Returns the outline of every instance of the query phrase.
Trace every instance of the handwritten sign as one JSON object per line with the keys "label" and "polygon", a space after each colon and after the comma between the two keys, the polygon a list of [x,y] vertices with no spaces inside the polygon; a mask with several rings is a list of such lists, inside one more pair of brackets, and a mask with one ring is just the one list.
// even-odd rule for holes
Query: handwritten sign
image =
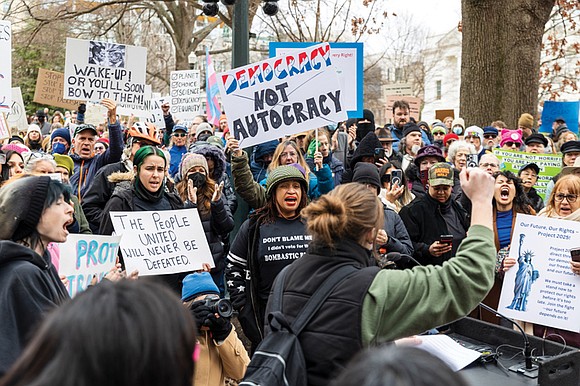
{"label": "handwritten sign", "polygon": [[329,123],[347,120],[347,112],[343,103],[344,91],[341,86],[335,69],[332,64],[330,45],[325,43],[308,47],[293,54],[279,56],[226,72],[218,75],[218,82],[223,106],[226,112],[228,124],[234,137],[240,141],[240,147],[244,148],[271,140],[323,126]]}
{"label": "handwritten sign", "polygon": [[10,129],[6,118],[6,114],[2,112],[0,112],[0,140],[4,140],[5,139],[10,138]]}
{"label": "handwritten sign", "polygon": [[121,242],[121,250],[128,273],[138,269],[140,276],[151,275],[158,275],[190,271],[202,269],[202,264],[206,263],[213,267],[213,260],[198,213],[196,209],[182,209],[184,210],[125,212],[111,212],[110,214],[116,234],[124,236]]}
{"label": "handwritten sign", "polygon": [[552,133],[552,124],[555,119],[563,119],[566,123],[570,131],[578,133],[579,112],[580,106],[580,101],[571,101],[567,102],[557,101],[545,101],[543,107],[541,120],[543,121],[539,131],[545,133]]}
{"label": "handwritten sign", "polygon": [[159,97],[146,100],[144,104],[144,113],[139,114],[139,118],[148,122],[156,126],[157,128],[162,129],[166,127],[161,106],[165,103],[169,103],[170,98],[168,96],[164,97]]}
{"label": "handwritten sign", "polygon": [[170,97],[171,113],[174,119],[184,119],[182,120],[192,119],[198,115],[203,114],[201,107],[200,74],[200,70],[185,70],[181,71],[172,71],[170,77]]}
{"label": "handwritten sign", "polygon": [[519,262],[506,273],[499,303],[499,311],[512,318],[580,333],[580,303],[578,289],[580,285],[580,276],[575,275],[570,268],[570,249],[579,246],[580,234],[580,222],[518,214],[511,244],[510,256]]}
{"label": "handwritten sign", "polygon": [[97,102],[105,98],[109,98],[115,100],[120,108],[135,109],[140,109],[144,103],[146,90],[145,79],[147,50],[143,47],[132,46],[114,43],[67,38],[65,69],[64,98]]}
{"label": "handwritten sign", "polygon": [[70,234],[65,243],[59,244],[60,253],[59,274],[66,276],[69,282],[67,288],[71,297],[85,290],[95,274],[99,280],[115,266],[120,242],[122,236],[103,236],[79,234]]}
{"label": "handwritten sign", "polygon": [[500,161],[500,169],[511,171],[517,175],[520,169],[525,165],[531,163],[536,163],[540,169],[537,182],[534,187],[539,195],[544,199],[547,186],[553,177],[561,171],[562,163],[561,156],[545,154],[524,153],[516,151],[496,149],[492,152],[497,156]]}
{"label": "handwritten sign", "polygon": [[33,101],[40,104],[62,108],[70,110],[76,110],[80,102],[73,100],[63,98],[64,91],[64,74],[59,72],[42,69],[39,69]]}
{"label": "handwritten sign", "polygon": [[12,69],[11,54],[12,38],[11,23],[6,20],[0,20],[0,97],[0,111],[9,112],[11,107],[12,85]]}
{"label": "handwritten sign", "polygon": [[20,87],[13,87],[12,90],[12,103],[11,108],[8,114],[6,114],[6,118],[9,126],[12,127],[17,127],[19,130],[26,131],[28,127],[28,122],[27,120],[25,107],[23,102],[22,95]]}

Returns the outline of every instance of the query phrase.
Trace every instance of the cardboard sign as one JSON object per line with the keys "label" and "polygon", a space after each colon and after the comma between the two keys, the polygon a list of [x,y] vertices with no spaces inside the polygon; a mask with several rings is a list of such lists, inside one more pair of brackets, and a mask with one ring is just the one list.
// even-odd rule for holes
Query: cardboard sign
{"label": "cardboard sign", "polygon": [[200,87],[200,70],[184,70],[182,71],[172,71],[170,77],[170,112],[174,119],[190,120],[203,113],[201,109],[201,101],[202,97]]}
{"label": "cardboard sign", "polygon": [[580,101],[563,102],[557,101],[545,101],[544,104],[541,118],[542,124],[539,131],[545,133],[552,133],[552,123],[557,119],[563,119],[566,123],[570,131],[578,133],[579,112],[580,106]]}
{"label": "cardboard sign", "polygon": [[517,151],[494,149],[493,153],[497,156],[500,161],[500,169],[510,171],[517,175],[520,169],[525,165],[531,163],[536,163],[540,169],[537,182],[534,188],[540,196],[544,199],[547,185],[548,185],[552,178],[560,172],[562,167],[562,160],[561,156],[550,154],[543,154],[525,153]]}
{"label": "cardboard sign", "polygon": [[12,103],[10,111],[6,115],[6,117],[9,127],[16,127],[20,130],[26,131],[28,127],[28,123],[26,115],[26,112],[23,101],[20,87],[13,87],[12,90]]}
{"label": "cardboard sign", "polygon": [[516,259],[518,263],[506,272],[500,298],[498,311],[512,318],[580,333],[580,303],[579,299],[580,277],[572,272],[570,265],[570,249],[578,246],[580,238],[580,222],[518,214],[511,244],[510,257]]}
{"label": "cardboard sign", "polygon": [[208,245],[197,209],[185,209],[181,210],[124,212],[111,212],[110,215],[116,234],[124,236],[121,242],[121,250],[128,273],[138,269],[140,276],[153,275],[158,275],[192,271],[202,269],[202,264],[206,263],[214,266],[212,255]]}
{"label": "cardboard sign", "polygon": [[[337,43],[330,43],[332,64],[338,75],[341,88],[344,92],[342,102],[347,110],[348,118],[362,118],[364,105],[363,97],[364,65],[364,43],[349,43],[339,42]],[[269,42],[270,57],[290,55],[298,53],[311,46],[317,43],[295,42]]]}
{"label": "cardboard sign", "polygon": [[335,69],[332,65],[330,47],[328,43],[311,46],[291,55],[280,56],[235,69],[218,75],[218,84],[230,131],[234,137],[240,141],[240,147],[243,148],[326,125],[333,122],[339,122],[347,119],[346,108],[343,103],[344,91],[341,86]]}
{"label": "cardboard sign", "polygon": [[11,23],[6,20],[0,20],[0,97],[0,110],[6,113],[10,111],[12,102],[12,81],[11,74],[12,70],[11,65],[12,64],[11,59],[12,38]]}
{"label": "cardboard sign", "polygon": [[162,109],[161,107],[164,103],[169,102],[170,98],[168,96],[164,97],[159,97],[146,100],[144,105],[145,113],[140,114],[139,118],[154,125],[159,129],[163,129],[166,127]]}
{"label": "cardboard sign", "polygon": [[81,102],[63,98],[64,82],[64,74],[59,72],[39,68],[33,101],[40,104],[62,108],[70,110],[76,110]]}
{"label": "cardboard sign", "polygon": [[59,274],[66,276],[69,282],[67,288],[71,297],[85,290],[95,274],[99,280],[113,268],[115,267],[121,236],[103,236],[79,234],[70,234],[65,243],[59,244],[60,253]]}
{"label": "cardboard sign", "polygon": [[96,102],[106,98],[114,99],[120,108],[135,109],[141,109],[145,99],[146,88],[145,83],[147,51],[144,47],[132,46],[114,43],[67,38],[66,51],[64,97],[73,100],[84,100]]}

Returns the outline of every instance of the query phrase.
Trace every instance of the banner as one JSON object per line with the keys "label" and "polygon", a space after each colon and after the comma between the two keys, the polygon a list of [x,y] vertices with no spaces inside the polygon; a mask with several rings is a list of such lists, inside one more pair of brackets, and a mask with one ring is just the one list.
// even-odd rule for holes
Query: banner
{"label": "banner", "polygon": [[[364,65],[364,44],[359,42],[352,43],[342,42],[330,42],[332,64],[337,73],[341,88],[343,90],[342,102],[347,112],[349,118],[362,118],[364,105],[363,95],[364,73],[363,75]],[[298,53],[311,46],[317,43],[297,42],[269,42],[270,57],[290,55]]]}
{"label": "banner", "polygon": [[292,55],[280,56],[218,74],[220,92],[230,130],[234,137],[240,141],[240,147],[243,148],[282,137],[324,126],[330,123],[343,121],[347,119],[346,109],[342,102],[344,93],[335,70],[331,62],[330,44],[325,43],[306,48]]}
{"label": "banner", "polygon": [[84,100],[97,102],[105,98],[115,99],[119,108],[134,109],[140,109],[144,102],[146,90],[145,85],[147,48],[114,43],[67,38],[66,50],[65,71],[64,97],[73,100]]}
{"label": "banner", "polygon": [[580,101],[563,102],[557,101],[545,101],[543,107],[541,119],[542,124],[539,131],[543,133],[552,133],[552,123],[557,119],[563,119],[566,123],[570,131],[578,133]]}
{"label": "banner", "polygon": [[26,112],[23,101],[20,87],[13,87],[12,90],[12,103],[10,111],[6,115],[6,117],[9,127],[16,127],[20,130],[26,131],[28,127],[28,123],[26,115]]}
{"label": "banner", "polygon": [[212,255],[208,245],[197,209],[181,209],[183,210],[123,212],[111,212],[110,215],[116,234],[124,236],[121,242],[121,250],[128,273],[138,269],[140,276],[153,275],[158,275],[193,271],[202,269],[202,264],[206,263],[213,267],[214,265]]}
{"label": "banner", "polygon": [[154,125],[159,129],[163,129],[166,128],[165,121],[163,116],[163,112],[161,106],[165,103],[169,103],[170,98],[168,96],[162,97],[149,99],[145,101],[144,106],[145,109],[144,113],[139,114],[139,118]]}
{"label": "banner", "polygon": [[540,169],[537,181],[534,187],[543,200],[545,197],[546,188],[551,179],[561,171],[562,165],[562,160],[561,156],[550,154],[545,154],[525,153],[517,151],[494,149],[493,153],[497,156],[500,161],[500,169],[510,171],[517,175],[520,169],[525,165],[531,163],[536,163]]}
{"label": "banner", "polygon": [[69,282],[67,288],[71,297],[85,290],[90,283],[95,274],[99,281],[115,266],[121,236],[103,236],[80,234],[70,234],[65,243],[59,244],[60,253],[59,274],[66,276]]}
{"label": "banner", "polygon": [[191,120],[196,116],[202,114],[201,103],[200,78],[200,70],[184,70],[182,71],[172,71],[170,77],[170,102],[171,114],[174,120]]}
{"label": "banner", "polygon": [[64,92],[64,74],[59,72],[39,68],[33,101],[39,104],[63,108],[69,110],[78,110],[78,105],[82,102],[63,98]]}
{"label": "banner", "polygon": [[6,20],[0,20],[0,111],[7,113],[11,109],[12,87],[12,79],[11,77],[12,73],[11,60],[12,38],[11,23]]}
{"label": "banner", "polygon": [[579,299],[580,277],[571,271],[569,249],[580,246],[580,222],[518,214],[511,244],[510,257],[516,259],[517,263],[505,273],[498,311],[511,318],[580,333],[580,303]]}
{"label": "banner", "polygon": [[219,94],[219,88],[217,82],[217,77],[211,56],[209,52],[209,47],[206,46],[205,54],[206,52],[206,116],[209,123],[219,128],[219,121],[221,114],[221,109],[218,98]]}

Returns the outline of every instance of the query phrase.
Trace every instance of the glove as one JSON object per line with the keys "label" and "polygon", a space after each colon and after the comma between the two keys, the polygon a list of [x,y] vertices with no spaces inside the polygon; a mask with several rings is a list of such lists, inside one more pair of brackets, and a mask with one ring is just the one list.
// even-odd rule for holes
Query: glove
{"label": "glove", "polygon": [[79,103],[78,111],[79,113],[84,114],[86,111],[86,105],[85,103],[81,103],[80,105]]}
{"label": "glove", "polygon": [[232,326],[228,318],[218,317],[214,314],[210,314],[207,318],[206,323],[210,330],[212,334],[213,339],[219,342],[224,341],[231,332]]}
{"label": "glove", "polygon": [[207,325],[207,320],[210,315],[213,315],[209,307],[205,305],[202,301],[198,302],[194,302],[191,307],[191,311],[198,329],[199,330],[202,326]]}

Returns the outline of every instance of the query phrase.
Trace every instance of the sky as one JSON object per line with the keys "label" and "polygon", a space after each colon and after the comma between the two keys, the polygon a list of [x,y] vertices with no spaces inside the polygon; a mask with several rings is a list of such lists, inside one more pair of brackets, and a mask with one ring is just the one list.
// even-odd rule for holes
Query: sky
{"label": "sky", "polygon": [[388,10],[397,13],[405,12],[414,15],[414,18],[429,28],[433,34],[440,34],[445,33],[456,27],[458,22],[461,18],[461,0],[390,0],[387,4]]}

